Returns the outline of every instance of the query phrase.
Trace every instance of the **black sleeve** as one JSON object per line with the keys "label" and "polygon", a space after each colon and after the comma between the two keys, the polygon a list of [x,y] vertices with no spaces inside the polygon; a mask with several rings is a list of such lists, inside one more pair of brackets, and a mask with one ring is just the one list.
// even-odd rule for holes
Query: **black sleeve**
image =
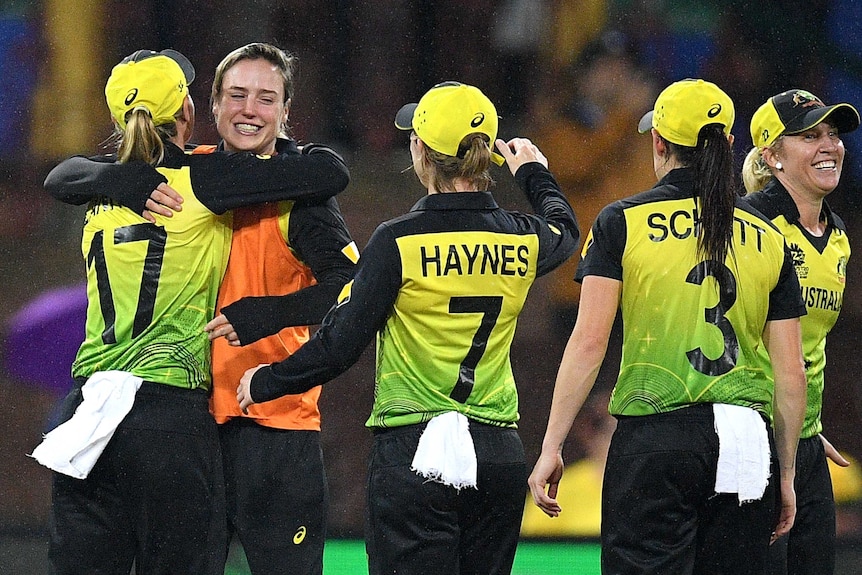
{"label": "black sleeve", "polygon": [[60,163],[48,175],[44,183],[45,189],[55,198],[63,202],[76,205],[83,204],[98,196],[106,196],[140,214],[145,210],[145,204],[151,193],[160,183],[168,182],[166,178],[146,162],[136,161],[121,164],[116,162],[114,156],[98,156],[90,158],[79,156],[75,156]]}
{"label": "black sleeve", "polygon": [[[341,157],[333,150],[320,144],[310,144],[303,147],[302,153],[285,153],[263,158],[247,152],[229,152],[219,151],[208,154],[184,154],[172,144],[166,152],[170,167],[179,168],[185,163],[191,167],[192,186],[198,199],[214,213],[221,214],[232,208],[274,201],[300,199],[322,201],[343,191],[349,183],[349,170]],[[167,178],[145,162],[108,163],[114,160],[109,156],[89,158],[78,156],[66,160],[49,173],[44,185],[52,196],[65,202],[79,205],[99,196],[105,196],[139,214],[144,212],[146,202],[159,183],[167,182]]]}
{"label": "black sleeve", "polygon": [[576,251],[580,237],[580,233],[574,211],[550,171],[539,162],[531,162],[521,166],[515,173],[515,180],[524,192],[536,215],[542,222],[537,228],[540,244],[540,254],[537,272],[537,277],[546,274],[565,262]]}
{"label": "black sleeve", "polygon": [[623,277],[622,258],[626,247],[627,227],[625,216],[620,202],[615,202],[603,208],[597,217],[588,236],[586,244],[576,272],[575,280],[580,284],[587,275],[594,275],[622,281]]}
{"label": "black sleeve", "polygon": [[286,360],[260,369],[254,375],[251,385],[251,395],[255,402],[267,401],[289,394],[297,394],[333,379],[352,366],[385,323],[401,287],[401,270],[400,257],[394,236],[388,226],[382,225],[372,235],[356,269],[355,279],[347,285],[341,299],[327,314],[320,328],[310,340]]}
{"label": "black sleeve", "polygon": [[221,309],[236,331],[243,346],[291,326],[318,324],[334,303],[343,286],[352,277],[358,253],[334,197],[325,202],[313,204],[295,204],[290,212],[288,230],[288,243],[295,252],[298,258],[310,268],[316,280],[316,284],[293,293],[279,296],[245,297]]}
{"label": "black sleeve", "polygon": [[278,154],[270,158],[266,158],[247,153],[215,152],[211,154],[198,154],[187,157],[191,167],[192,186],[199,200],[214,213],[220,214],[232,208],[284,200],[297,200],[322,201],[343,191],[349,183],[349,171],[342,158],[333,150],[323,145],[308,145],[303,147],[302,154]]}

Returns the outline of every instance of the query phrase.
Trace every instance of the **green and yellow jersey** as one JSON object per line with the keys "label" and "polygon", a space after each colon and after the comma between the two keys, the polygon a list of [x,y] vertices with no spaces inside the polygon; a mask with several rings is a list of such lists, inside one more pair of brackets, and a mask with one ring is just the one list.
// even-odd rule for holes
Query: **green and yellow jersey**
{"label": "green and yellow jersey", "polygon": [[351,366],[372,339],[377,341],[375,401],[366,425],[372,428],[387,428],[422,423],[444,412],[459,411],[475,421],[512,428],[518,420],[518,398],[509,355],[518,317],[534,279],[554,269],[575,251],[579,236],[573,212],[550,173],[537,162],[522,166],[515,175],[537,215],[518,213],[500,209],[489,192],[438,193],[424,197],[406,214],[379,225],[364,250],[354,279],[346,288],[314,337],[287,360],[257,371],[252,381],[251,394],[256,402],[266,401],[328,381]]}
{"label": "green and yellow jersey", "polygon": [[216,216],[198,200],[191,185],[188,165],[177,168],[158,168],[168,179],[167,183],[184,197],[183,210],[170,218],[156,216],[157,223],[150,223],[130,210],[106,201],[93,202],[86,213],[83,232],[82,250],[86,264],[89,306],[87,314],[86,337],[71,368],[74,377],[86,377],[96,371],[119,370],[130,372],[146,380],[187,388],[208,387],[211,378],[210,343],[202,327],[212,318],[218,288],[227,263],[232,225],[229,216]]}
{"label": "green and yellow jersey", "polygon": [[758,213],[739,200],[734,213],[732,251],[723,263],[696,257],[698,206],[694,198],[692,171],[684,168],[671,171],[653,189],[609,205],[599,215],[586,242],[576,277],[580,280],[593,274],[622,281],[621,306],[624,330],[620,372],[610,400],[610,412],[615,415],[646,415],[670,411],[697,403],[723,403],[749,407],[769,416],[774,385],[760,376],[763,368],[758,359],[763,329],[767,321],[797,317],[805,313],[782,234]]}
{"label": "green and yellow jersey", "polygon": [[[226,268],[231,238],[231,219],[226,209],[267,201],[329,197],[345,187],[349,176],[340,156],[322,147],[310,154],[281,154],[270,159],[246,153],[189,154],[167,143],[165,159],[156,171],[142,163],[115,164],[109,156],[96,159],[74,158],[56,167],[46,181],[46,188],[59,199],[73,203],[89,200],[82,238],[82,251],[86,268],[89,300],[85,338],[72,367],[72,376],[85,378],[97,371],[124,370],[149,381],[185,388],[209,388],[211,379],[210,343],[203,327],[213,317],[218,287]],[[136,192],[144,198],[163,180],[184,197],[183,209],[169,218],[158,216],[154,224],[117,202],[129,202]],[[129,180],[136,172],[142,176],[139,180]]]}
{"label": "green and yellow jersey", "polygon": [[[820,237],[813,236],[799,224],[799,212],[792,198],[779,182],[774,179],[762,190],[745,198],[748,202],[771,220],[784,236],[793,259],[793,264],[801,289],[802,298],[806,306],[807,314],[801,321],[803,351],[807,382],[807,405],[801,438],[813,437],[822,431],[821,415],[824,387],[824,373],[826,365],[826,343],[827,335],[835,324],[842,308],[845,286],[847,265],[851,251],[844,222],[823,202],[823,216],[827,224],[825,233]],[[767,377],[772,378],[768,354],[761,353],[760,358],[764,366]]]}

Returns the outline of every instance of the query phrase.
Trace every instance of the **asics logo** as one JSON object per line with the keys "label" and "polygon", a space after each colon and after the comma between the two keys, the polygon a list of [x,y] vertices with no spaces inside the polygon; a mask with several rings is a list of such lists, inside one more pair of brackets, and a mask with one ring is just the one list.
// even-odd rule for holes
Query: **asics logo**
{"label": "asics logo", "polygon": [[127,95],[123,103],[127,106],[131,104],[136,98],[138,94],[138,90],[137,88],[133,88]]}
{"label": "asics logo", "polygon": [[293,543],[297,545],[301,544],[305,538],[307,533],[307,528],[304,526],[300,526],[296,533],[294,534],[293,539]]}
{"label": "asics logo", "polygon": [[714,104],[709,110],[706,115],[710,118],[714,118],[719,115],[723,107],[719,104]]}
{"label": "asics logo", "polygon": [[484,121],[485,117],[484,113],[480,112],[474,116],[470,123],[471,127],[475,128],[482,124]]}

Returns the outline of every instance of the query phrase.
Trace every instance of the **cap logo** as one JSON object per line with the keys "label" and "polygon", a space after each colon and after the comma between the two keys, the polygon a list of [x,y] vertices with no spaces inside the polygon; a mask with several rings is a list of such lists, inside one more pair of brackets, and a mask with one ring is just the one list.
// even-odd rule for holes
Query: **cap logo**
{"label": "cap logo", "polygon": [[718,116],[721,112],[722,108],[721,104],[715,104],[708,110],[707,115],[710,118],[714,118]]}
{"label": "cap logo", "polygon": [[823,107],[824,105],[818,98],[809,92],[805,91],[795,91],[792,100],[794,107],[800,105],[804,107],[809,107],[813,106],[818,107]]}
{"label": "cap logo", "polygon": [[768,129],[764,129],[762,132],[762,136],[761,137],[763,142],[765,142],[769,141],[769,131]]}
{"label": "cap logo", "polygon": [[475,128],[479,126],[484,122],[485,118],[485,114],[481,112],[478,112],[471,121],[470,123],[471,127]]}
{"label": "cap logo", "polygon": [[133,88],[127,95],[125,98],[124,103],[127,106],[131,104],[136,98],[138,94],[138,88]]}

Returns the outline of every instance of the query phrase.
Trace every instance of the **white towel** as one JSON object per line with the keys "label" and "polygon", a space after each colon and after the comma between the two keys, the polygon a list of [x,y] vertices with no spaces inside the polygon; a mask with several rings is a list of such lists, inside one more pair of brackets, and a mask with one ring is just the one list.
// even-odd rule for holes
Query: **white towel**
{"label": "white towel", "polygon": [[722,404],[714,404],[715,428],[719,438],[719,453],[715,487],[716,493],[736,493],[740,504],[760,499],[763,495],[770,475],[770,451],[765,421],[755,410],[741,406]]}
{"label": "white towel", "polygon": [[86,478],[120,423],[130,410],[134,402],[135,395],[144,380],[127,372],[119,371],[95,372],[82,387],[83,400],[71,418],[45,435],[42,442],[34,450],[31,456],[41,464],[53,470],[78,479]]}
{"label": "white towel", "polygon": [[458,490],[467,487],[477,488],[477,462],[468,420],[463,414],[454,411],[440,414],[429,421],[421,436],[412,462],[411,469],[427,479],[451,486]]}

